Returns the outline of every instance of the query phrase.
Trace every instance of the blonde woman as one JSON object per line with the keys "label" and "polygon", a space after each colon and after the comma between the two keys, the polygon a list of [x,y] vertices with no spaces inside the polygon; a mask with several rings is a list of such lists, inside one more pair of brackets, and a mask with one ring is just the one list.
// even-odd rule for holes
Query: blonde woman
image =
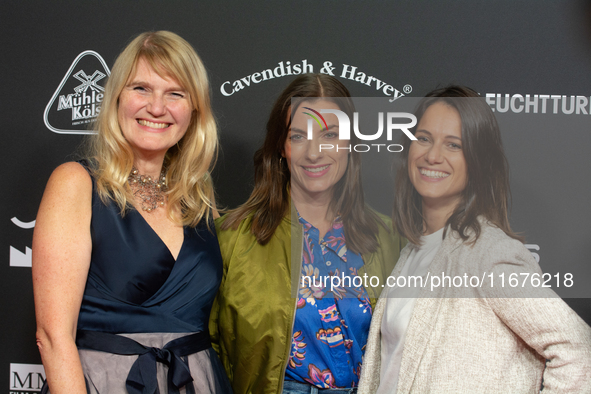
{"label": "blonde woman", "polygon": [[107,84],[102,108],[87,160],[62,164],[50,177],[40,206],[34,235],[33,276],[37,324],[37,340],[51,393],[178,393],[226,393],[231,391],[221,365],[209,343],[208,320],[210,309],[221,279],[222,265],[214,228],[211,224],[213,214],[213,187],[209,173],[217,148],[217,130],[210,106],[208,80],[203,64],[191,46],[177,34],[161,31],[140,34],[125,48],[116,61]]}

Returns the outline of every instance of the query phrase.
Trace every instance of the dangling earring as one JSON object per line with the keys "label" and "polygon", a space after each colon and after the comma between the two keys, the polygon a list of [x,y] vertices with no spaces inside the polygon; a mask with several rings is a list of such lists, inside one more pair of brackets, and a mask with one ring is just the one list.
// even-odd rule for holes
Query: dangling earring
{"label": "dangling earring", "polygon": [[279,160],[280,166],[282,166],[282,161],[283,157],[280,157],[280,162]]}

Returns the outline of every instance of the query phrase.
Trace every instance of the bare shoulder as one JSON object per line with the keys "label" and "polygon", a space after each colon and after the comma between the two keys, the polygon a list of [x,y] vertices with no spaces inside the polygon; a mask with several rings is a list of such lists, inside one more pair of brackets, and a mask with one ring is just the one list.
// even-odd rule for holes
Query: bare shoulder
{"label": "bare shoulder", "polygon": [[92,180],[87,170],[80,164],[76,162],[67,162],[57,167],[51,175],[48,181],[44,195],[44,200],[54,195],[59,198],[64,202],[73,203],[85,203],[91,198],[92,190]]}
{"label": "bare shoulder", "polygon": [[74,162],[67,162],[57,167],[53,172],[48,182],[48,185],[59,187],[70,188],[74,190],[88,186],[92,189],[92,181],[88,172],[80,163]]}
{"label": "bare shoulder", "polygon": [[54,170],[47,183],[40,206],[37,218],[37,226],[43,226],[47,220],[54,224],[62,222],[64,220],[73,220],[77,222],[84,220],[89,220],[91,212],[92,190],[92,180],[88,172],[81,164],[74,162],[69,162],[61,165]]}

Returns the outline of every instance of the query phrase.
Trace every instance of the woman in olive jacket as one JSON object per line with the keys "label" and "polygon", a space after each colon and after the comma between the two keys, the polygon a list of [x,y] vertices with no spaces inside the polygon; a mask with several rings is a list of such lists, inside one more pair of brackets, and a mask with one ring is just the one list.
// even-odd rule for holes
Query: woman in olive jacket
{"label": "woman in olive jacket", "polygon": [[[319,113],[323,109],[341,110],[352,118],[354,108],[348,90],[335,78],[320,74],[307,74],[298,77],[286,88],[273,107],[268,123],[265,142],[255,156],[255,188],[246,204],[215,221],[224,265],[223,278],[210,321],[212,340],[230,378],[235,393],[291,393],[308,392],[313,388],[351,389],[357,384],[373,306],[404,245],[402,239],[392,230],[391,221],[365,206],[361,182],[359,154],[350,149],[349,141],[338,141],[338,123],[336,115]],[[334,276],[363,279],[363,284],[331,288],[331,282],[320,284],[309,280],[323,278],[322,273]],[[314,114],[323,121],[313,124],[313,134],[307,134],[307,121]],[[331,144],[333,149],[319,149],[323,143]]]}

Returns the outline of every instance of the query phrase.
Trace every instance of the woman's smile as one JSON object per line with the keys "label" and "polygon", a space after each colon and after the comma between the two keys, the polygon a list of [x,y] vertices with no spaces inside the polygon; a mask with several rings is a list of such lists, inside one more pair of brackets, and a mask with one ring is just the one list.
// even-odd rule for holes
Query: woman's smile
{"label": "woman's smile", "polygon": [[330,165],[331,164],[326,164],[328,165],[316,166],[302,166],[302,167],[308,174],[306,175],[314,177],[318,177],[322,176],[328,172]]}
{"label": "woman's smile", "polygon": [[419,172],[420,172],[422,176],[428,180],[435,180],[439,179],[446,178],[450,175],[449,173],[435,170],[431,170],[426,168],[419,168]]}
{"label": "woman's smile", "polygon": [[[345,174],[348,164],[349,151],[341,148],[348,146],[348,141],[339,141],[338,136],[338,120],[334,114],[324,114],[326,123],[321,126],[317,123],[312,123],[312,139],[308,138],[309,117],[308,110],[313,109],[317,111],[324,109],[340,109],[334,102],[322,99],[312,102],[308,101],[302,102],[293,115],[288,136],[285,142],[283,155],[286,159],[290,171],[292,195],[302,195],[326,198],[330,199],[335,186]],[[329,144],[334,147],[330,149],[319,149],[322,144]]]}
{"label": "woman's smile", "polygon": [[462,148],[462,124],[458,113],[454,108],[438,101],[427,108],[418,125],[415,134],[417,140],[412,142],[409,149],[408,164],[409,177],[413,185],[423,200],[423,204],[435,205],[441,207],[451,213],[459,201],[467,183],[467,167]]}

